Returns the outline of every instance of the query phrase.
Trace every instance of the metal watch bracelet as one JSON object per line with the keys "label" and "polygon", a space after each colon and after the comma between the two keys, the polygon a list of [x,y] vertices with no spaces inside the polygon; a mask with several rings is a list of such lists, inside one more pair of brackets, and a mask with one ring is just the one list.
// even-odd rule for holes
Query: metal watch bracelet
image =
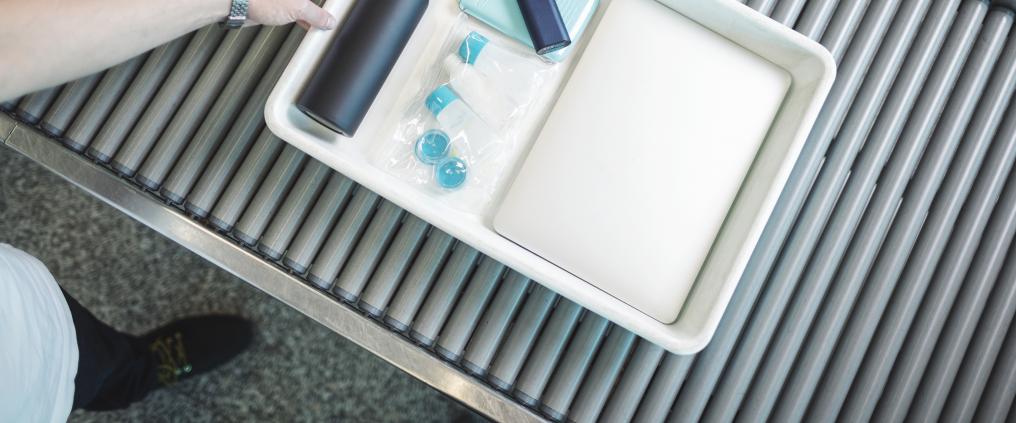
{"label": "metal watch bracelet", "polygon": [[242,27],[246,22],[248,16],[249,0],[232,0],[229,14],[223,24],[226,28],[233,29]]}

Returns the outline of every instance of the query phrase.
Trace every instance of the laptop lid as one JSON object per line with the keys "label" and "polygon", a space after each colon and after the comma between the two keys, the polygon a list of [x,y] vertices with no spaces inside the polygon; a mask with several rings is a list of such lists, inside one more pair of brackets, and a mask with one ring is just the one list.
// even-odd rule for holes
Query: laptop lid
{"label": "laptop lid", "polygon": [[494,224],[496,232],[663,323],[675,322],[758,150],[788,90],[791,80],[788,72],[654,0],[625,0],[611,2],[545,125],[496,214]]}

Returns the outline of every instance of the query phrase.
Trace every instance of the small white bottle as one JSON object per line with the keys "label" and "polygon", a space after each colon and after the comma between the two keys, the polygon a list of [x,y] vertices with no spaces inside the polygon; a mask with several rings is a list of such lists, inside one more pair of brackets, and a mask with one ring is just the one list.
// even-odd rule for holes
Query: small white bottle
{"label": "small white bottle", "polygon": [[472,109],[482,119],[495,129],[503,129],[513,117],[521,112],[520,106],[513,102],[506,93],[496,87],[473,67],[462,62],[457,56],[452,55],[445,58],[443,65],[445,70],[449,75],[449,85]]}
{"label": "small white bottle", "polygon": [[510,96],[513,102],[520,105],[527,104],[534,99],[536,90],[540,85],[539,75],[545,65],[537,57],[529,57],[516,53],[490,42],[488,38],[474,31],[468,34],[459,46],[458,56],[467,64],[471,65],[477,70],[492,81],[500,90]]}
{"label": "small white bottle", "polygon": [[482,194],[496,184],[502,171],[506,146],[494,130],[477,115],[448,85],[444,84],[435,89],[426,99],[426,106],[435,117],[441,129],[445,131],[451,140],[451,156],[462,159],[468,169],[471,189],[463,189],[475,195],[480,195],[481,204],[487,200]]}
{"label": "small white bottle", "polygon": [[453,149],[460,151],[464,150],[471,155],[483,154],[485,150],[496,144],[498,138],[496,134],[459,96],[448,84],[443,84],[433,91],[426,99],[426,106],[453,141]]}

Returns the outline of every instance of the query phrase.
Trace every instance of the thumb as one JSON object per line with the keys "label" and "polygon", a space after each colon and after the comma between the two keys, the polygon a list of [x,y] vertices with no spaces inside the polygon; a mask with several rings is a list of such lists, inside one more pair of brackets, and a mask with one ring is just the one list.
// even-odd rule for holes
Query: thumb
{"label": "thumb", "polygon": [[297,20],[305,22],[311,26],[321,29],[328,30],[334,29],[337,25],[337,20],[329,13],[309,0],[306,0],[305,4],[298,14]]}

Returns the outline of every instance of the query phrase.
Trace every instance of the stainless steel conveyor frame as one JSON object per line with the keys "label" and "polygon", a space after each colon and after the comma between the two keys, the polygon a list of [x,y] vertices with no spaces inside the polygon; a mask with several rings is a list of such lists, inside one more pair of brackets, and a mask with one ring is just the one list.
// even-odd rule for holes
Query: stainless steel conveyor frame
{"label": "stainless steel conveyor frame", "polygon": [[124,183],[107,169],[98,166],[6,116],[0,116],[0,141],[70,181],[74,184],[199,255],[310,317],[440,391],[451,394],[458,400],[484,414],[511,421],[542,421],[535,414],[513,403],[504,401],[499,394],[484,384],[467,376],[379,324],[346,307],[341,307],[329,296],[307,285],[287,272],[234,243],[226,241],[214,231],[158,201],[137,187]]}
{"label": "stainless steel conveyor frame", "polygon": [[1002,421],[1011,416],[1016,380],[1016,249],[1010,248],[1016,231],[1016,36],[1013,0],[748,0],[747,5],[825,45],[839,62],[839,77],[712,343],[695,357],[670,354],[506,268],[281,142],[264,128],[263,101],[302,37],[301,29],[265,28],[226,33],[216,28],[202,29],[100,74],[0,104],[0,140],[105,201],[427,383],[497,421],[511,421],[847,421]]}

